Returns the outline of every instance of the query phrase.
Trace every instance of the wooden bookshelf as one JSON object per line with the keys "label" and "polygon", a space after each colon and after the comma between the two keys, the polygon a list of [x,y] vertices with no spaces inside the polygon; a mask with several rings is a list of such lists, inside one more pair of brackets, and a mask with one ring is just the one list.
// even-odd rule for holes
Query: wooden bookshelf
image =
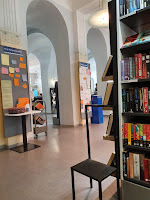
{"label": "wooden bookshelf", "polygon": [[127,150],[131,150],[138,151],[146,153],[150,153],[150,148],[146,147],[142,147],[133,145],[124,145],[124,148]]}
{"label": "wooden bookshelf", "polygon": [[120,17],[120,21],[122,22],[136,32],[139,33],[144,31],[150,29],[150,7],[148,7],[143,9],[142,9],[124,16]]}
{"label": "wooden bookshelf", "polygon": [[[145,182],[141,180],[128,178],[126,177],[124,177],[124,180],[132,183],[140,185],[146,187],[150,188],[150,183]],[[149,197],[148,196],[148,198],[149,198]],[[143,197],[143,199],[144,199],[144,198]]]}

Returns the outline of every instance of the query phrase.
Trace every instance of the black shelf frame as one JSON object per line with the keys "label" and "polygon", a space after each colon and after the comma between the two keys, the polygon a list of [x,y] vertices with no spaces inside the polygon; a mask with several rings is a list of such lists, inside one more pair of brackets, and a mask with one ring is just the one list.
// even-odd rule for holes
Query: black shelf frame
{"label": "black shelf frame", "polygon": [[150,153],[150,148],[146,147],[142,147],[133,145],[123,145],[126,150],[134,150],[146,153]]}
{"label": "black shelf frame", "polygon": [[131,12],[129,15],[126,15],[122,17],[120,17],[120,21],[122,22],[136,32],[139,33],[144,31],[150,29],[150,6],[148,7],[147,7],[143,9],[139,10],[132,14]]}
{"label": "black shelf frame", "polygon": [[150,183],[145,182],[141,180],[133,179],[125,177],[124,176],[124,180],[132,183],[140,185],[145,187],[150,188]]}
{"label": "black shelf frame", "polygon": [[129,80],[121,81],[121,84],[132,84],[141,83],[145,83],[150,82],[150,78],[146,78],[148,79],[141,79]]}
{"label": "black shelf frame", "polygon": [[150,113],[136,112],[131,113],[133,112],[126,112],[121,114],[123,115],[126,116],[124,115],[129,116],[133,116],[146,117],[150,117]]}

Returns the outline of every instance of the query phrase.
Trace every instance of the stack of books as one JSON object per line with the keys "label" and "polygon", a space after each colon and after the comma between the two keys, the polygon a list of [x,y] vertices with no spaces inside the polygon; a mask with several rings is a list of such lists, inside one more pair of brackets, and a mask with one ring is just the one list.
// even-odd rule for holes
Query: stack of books
{"label": "stack of books", "polygon": [[120,0],[120,16],[123,16],[133,12],[147,7],[150,6],[150,1],[148,0]]}
{"label": "stack of books", "polygon": [[124,124],[122,128],[123,142],[124,145],[133,145],[135,146],[146,147],[150,148],[150,124],[138,124],[128,123],[124,123]]}
{"label": "stack of books", "polygon": [[129,87],[131,88],[126,88],[122,89],[122,111],[123,113],[128,112],[140,112],[149,113],[150,111],[150,88],[146,87],[139,88],[137,87]]}
{"label": "stack of books", "polygon": [[123,154],[123,173],[124,177],[125,177],[138,180],[144,181],[148,183],[150,183],[150,159],[148,158],[146,158],[145,154],[134,153],[126,151],[124,151]]}
{"label": "stack of books", "polygon": [[140,79],[145,79],[150,78],[150,55],[148,54],[149,55],[138,53],[140,54],[135,54],[134,57],[126,57],[125,59],[121,61],[121,81],[129,80]]}

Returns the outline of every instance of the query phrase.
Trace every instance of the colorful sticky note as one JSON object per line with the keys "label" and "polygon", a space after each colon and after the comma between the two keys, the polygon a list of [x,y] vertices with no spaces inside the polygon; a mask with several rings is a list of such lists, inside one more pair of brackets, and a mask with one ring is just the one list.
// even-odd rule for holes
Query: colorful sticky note
{"label": "colorful sticky note", "polygon": [[16,79],[17,78],[20,78],[20,74],[15,74]]}
{"label": "colorful sticky note", "polygon": [[24,61],[23,57],[20,57],[20,61],[23,62]]}
{"label": "colorful sticky note", "polygon": [[14,86],[19,86],[19,79],[14,79]]}
{"label": "colorful sticky note", "polygon": [[25,89],[27,88],[27,84],[26,83],[21,86]]}
{"label": "colorful sticky note", "polygon": [[85,80],[86,80],[86,77],[82,78]]}
{"label": "colorful sticky note", "polygon": [[9,71],[10,73],[14,73],[15,71],[15,69],[11,67],[9,67]]}
{"label": "colorful sticky note", "polygon": [[26,64],[22,63],[19,63],[19,68],[26,69]]}
{"label": "colorful sticky note", "polygon": [[1,74],[8,74],[8,69],[4,67],[2,67],[1,70]]}
{"label": "colorful sticky note", "polygon": [[22,80],[23,82],[27,82],[27,74],[22,74]]}
{"label": "colorful sticky note", "polygon": [[14,74],[9,73],[9,77],[12,77],[13,79],[14,75]]}
{"label": "colorful sticky note", "polygon": [[19,73],[20,71],[20,69],[19,68],[15,68],[15,72]]}
{"label": "colorful sticky note", "polygon": [[12,60],[11,63],[15,65],[17,64],[17,61],[16,60]]}
{"label": "colorful sticky note", "polygon": [[3,54],[1,54],[1,64],[4,65],[9,66],[9,55]]}

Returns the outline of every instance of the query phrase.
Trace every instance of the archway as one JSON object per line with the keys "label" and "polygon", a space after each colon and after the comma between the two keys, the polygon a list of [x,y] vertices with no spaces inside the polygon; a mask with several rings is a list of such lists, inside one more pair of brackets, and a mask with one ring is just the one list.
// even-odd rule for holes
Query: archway
{"label": "archway", "polygon": [[95,28],[91,28],[88,32],[87,37],[87,46],[89,50],[90,50],[93,55],[94,59],[95,57],[97,72],[97,89],[98,95],[103,97],[104,98],[106,87],[107,84],[106,83],[101,81],[102,76],[105,69],[108,57],[107,52],[107,47],[104,36],[100,30]]}
{"label": "archway", "polygon": [[71,85],[70,66],[69,45],[68,37],[68,33],[66,24],[61,14],[55,6],[51,3],[47,1],[39,1],[33,0],[35,1],[31,2],[28,8],[27,13],[27,26],[28,34],[39,32],[43,33],[52,43],[54,47],[56,54],[57,65],[58,77],[59,99],[60,101],[60,116],[61,124],[66,125],[73,124],[73,113],[72,100]]}

